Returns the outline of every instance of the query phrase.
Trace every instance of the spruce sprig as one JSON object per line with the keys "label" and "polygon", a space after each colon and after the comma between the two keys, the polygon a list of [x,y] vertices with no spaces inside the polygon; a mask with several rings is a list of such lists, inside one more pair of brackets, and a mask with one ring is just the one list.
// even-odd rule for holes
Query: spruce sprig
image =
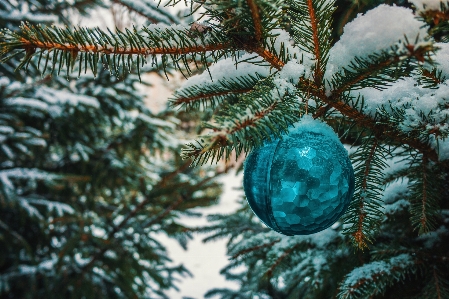
{"label": "spruce sprig", "polygon": [[187,144],[188,148],[183,150],[182,154],[184,158],[192,158],[194,164],[203,164],[209,161],[213,162],[218,160],[222,157],[228,158],[235,149],[237,156],[244,152],[248,152],[253,148],[261,145],[266,140],[270,140],[273,138],[279,138],[282,133],[286,132],[289,125],[299,119],[300,115],[291,113],[299,109],[299,102],[296,96],[288,93],[280,94],[274,98],[271,92],[276,93],[277,88],[269,77],[261,82],[249,93],[242,95],[237,103],[233,105],[227,105],[221,109],[222,113],[214,118],[214,123],[207,124],[206,128],[213,130],[210,134],[201,136],[201,142]]}
{"label": "spruce sprig", "polygon": [[299,48],[312,56],[315,61],[315,66],[314,77],[316,84],[320,85],[324,74],[332,41],[331,36],[332,15],[335,10],[334,3],[331,1],[305,0],[299,1],[288,1],[289,6],[287,10],[293,33],[293,38]]}
{"label": "spruce sprig", "polygon": [[355,193],[347,212],[344,217],[344,223],[347,227],[343,233],[350,235],[353,242],[359,249],[364,249],[369,247],[369,243],[372,243],[383,216],[382,203],[381,199],[383,190],[382,186],[383,178],[383,174],[382,170],[386,167],[385,159],[386,153],[384,148],[374,136],[370,136],[362,139],[362,144],[353,156],[352,161],[354,165],[355,177]]}
{"label": "spruce sprig", "polygon": [[204,109],[208,107],[215,108],[226,99],[228,99],[233,95],[237,96],[237,95],[250,92],[259,81],[265,78],[257,73],[255,74],[251,74],[244,76],[240,76],[229,78],[224,78],[214,81],[207,85],[193,86],[176,91],[171,102],[172,105],[189,110],[197,110]]}
{"label": "spruce sprig", "polygon": [[[6,56],[1,59],[2,63],[17,55],[26,54],[16,69],[27,66],[33,57],[38,57],[37,65],[45,72],[49,63],[53,73],[57,69],[58,75],[64,65],[71,71],[77,63],[79,74],[90,69],[95,75],[98,71],[98,61],[109,68],[113,73],[118,74],[120,69],[124,72],[129,72],[135,66],[140,76],[140,69],[146,63],[149,56],[152,64],[161,63],[165,71],[170,62],[178,71],[182,68],[189,70],[189,60],[198,55],[203,65],[208,65],[208,57],[213,57],[214,61],[232,53],[230,44],[220,32],[212,31],[205,34],[198,34],[187,27],[170,27],[155,25],[144,27],[139,31],[134,27],[132,31],[127,29],[123,32],[118,29],[116,33],[106,32],[98,28],[93,29],[83,28],[69,28],[49,27],[37,25],[23,24],[20,31],[13,32],[8,30],[3,30],[0,35],[0,56]],[[215,51],[213,56],[208,52]],[[157,61],[160,54],[160,62]]]}
{"label": "spruce sprig", "polygon": [[411,191],[411,206],[410,211],[412,224],[417,231],[421,234],[427,233],[434,230],[436,228],[437,218],[440,212],[439,209],[439,190],[440,184],[438,175],[434,175],[439,172],[432,171],[432,162],[424,155],[420,155],[420,157],[412,162],[412,166],[410,169],[410,176],[412,180]]}

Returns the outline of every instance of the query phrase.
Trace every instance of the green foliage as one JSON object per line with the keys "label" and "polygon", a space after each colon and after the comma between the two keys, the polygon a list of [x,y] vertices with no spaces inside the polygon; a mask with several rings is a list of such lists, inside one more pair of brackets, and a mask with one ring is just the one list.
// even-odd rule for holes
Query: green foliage
{"label": "green foliage", "polygon": [[366,137],[362,139],[362,143],[351,157],[353,164],[355,175],[355,193],[343,221],[346,226],[345,233],[352,236],[355,245],[362,249],[368,247],[368,243],[372,242],[383,215],[381,197],[383,193],[382,183],[383,181],[383,169],[387,166],[384,161],[386,158],[386,151],[377,142],[373,137]]}
{"label": "green foliage", "polygon": [[[64,29],[57,27],[48,27],[37,25],[23,24],[20,31],[11,32],[5,29],[1,34],[4,40],[1,54],[13,53],[3,58],[2,63],[25,52],[25,56],[17,67],[17,69],[27,66],[33,57],[38,57],[37,66],[45,74],[49,66],[53,75],[54,71],[59,75],[64,65],[68,71],[72,71],[77,64],[78,76],[89,69],[96,75],[98,71],[99,62],[108,67],[113,75],[122,76],[128,72],[135,66],[140,77],[140,68],[147,63],[147,57],[151,56],[151,63],[156,65],[160,63],[162,68],[166,69],[171,62],[179,71],[182,65],[190,74],[189,58],[182,54],[197,52],[201,53],[200,58],[201,63],[207,64],[207,57],[206,52],[209,47],[217,47],[218,51],[214,56],[215,61],[227,53],[222,50],[223,38],[219,33],[212,32],[207,35],[196,35],[198,40],[191,41],[191,32],[185,28],[175,28],[154,26],[144,27],[139,31],[135,28],[122,32],[118,30],[115,34],[110,31],[107,33],[99,28],[93,29],[79,27],[72,30],[68,27]],[[158,54],[163,54],[158,62]]]}
{"label": "green foliage", "polygon": [[[47,295],[63,283],[74,288],[80,281],[86,283],[84,296],[122,297],[162,295],[164,289],[171,287],[174,273],[187,273],[182,267],[169,268],[163,247],[158,244],[152,233],[162,231],[184,245],[192,230],[177,223],[177,215],[190,213],[187,208],[209,204],[217,194],[211,177],[199,178],[198,169],[186,169],[188,163],[201,164],[247,153],[273,138],[279,138],[304,114],[309,113],[331,125],[345,143],[357,149],[351,157],[356,173],[356,193],[346,215],[331,228],[311,236],[286,237],[269,231],[255,219],[247,206],[232,215],[210,216],[211,225],[198,230],[210,234],[205,240],[228,238],[229,264],[222,272],[227,278],[242,283],[238,291],[223,289],[211,290],[207,295],[228,298],[411,298],[415,296],[443,298],[448,294],[448,162],[443,143],[449,135],[445,74],[447,66],[435,64],[433,59],[447,39],[449,17],[446,3],[439,10],[414,10],[428,26],[428,36],[402,36],[385,48],[356,54],[341,66],[329,65],[333,47],[343,32],[343,27],[360,13],[375,7],[384,1],[264,0],[191,1],[191,18],[198,12],[203,23],[193,22],[188,26],[162,13],[157,16],[172,25],[153,25],[113,32],[99,29],[50,27],[43,24],[5,25],[0,40],[3,73],[12,79],[0,90],[8,100],[2,102],[9,114],[0,116],[0,121],[8,125],[8,144],[1,149],[7,157],[2,163],[15,178],[1,181],[7,217],[0,224],[6,238],[14,240],[5,255],[14,257],[0,265],[6,281],[31,263],[37,270],[39,279],[56,276],[60,279],[54,288],[43,289],[40,279],[32,285]],[[163,71],[180,70],[186,78],[204,70],[194,83],[177,91],[171,101],[193,115],[200,112],[205,123],[198,139],[182,150],[183,159],[192,159],[183,165],[174,153],[181,151],[170,136],[175,133],[175,126],[148,112],[135,96],[133,86],[144,70]],[[69,79],[89,70],[99,79],[87,75],[72,85],[49,76],[26,87],[8,86],[14,76],[26,78],[23,66],[33,75],[66,72]],[[64,105],[62,114],[52,116],[51,101],[43,95],[57,95],[60,90],[78,93],[80,105]],[[414,95],[395,93],[380,104],[366,95],[413,81]],[[35,234],[25,231],[11,220],[23,212],[27,227],[37,227]],[[167,149],[174,155],[162,166],[152,153]],[[24,246],[29,253],[26,263],[12,254],[16,246]],[[36,245],[29,241],[39,235],[42,244],[50,244],[52,233],[61,245]],[[438,101],[438,105],[426,107],[415,98]],[[45,266],[57,255],[57,274],[49,274],[55,268]],[[211,188],[205,196],[193,196],[198,188]],[[151,18],[147,7],[153,6],[145,0],[141,14]],[[136,11],[138,7],[128,1],[118,0]],[[39,102],[20,101],[25,95]],[[108,92],[98,92],[99,81]],[[231,64],[237,71],[222,71]],[[387,1],[408,7],[404,1]],[[245,266],[242,272],[234,272],[238,266]],[[56,209],[49,202],[61,202]],[[46,257],[33,260],[38,253]],[[63,290],[70,296],[72,289]]]}
{"label": "green foliage", "polygon": [[[27,61],[28,71],[13,71],[19,63],[16,56],[0,66],[0,298],[167,298],[166,290],[176,288],[176,280],[191,273],[183,266],[172,263],[164,245],[158,242],[158,235],[163,234],[178,241],[184,247],[192,237],[191,228],[179,223],[179,218],[183,216],[198,216],[190,208],[214,203],[220,191],[212,173],[191,168],[177,156],[181,146],[173,135],[179,134],[180,120],[171,112],[163,111],[158,115],[153,114],[143,103],[144,94],[136,89],[140,79],[137,75],[126,72],[117,77],[95,64],[96,76],[90,73],[77,78],[67,71],[68,64],[53,65],[53,51],[51,61],[46,62],[52,70],[67,73],[65,78],[39,73],[39,56]],[[48,20],[57,20],[59,15],[51,15],[53,4],[59,7],[60,1],[32,1],[31,10],[39,9],[48,14]],[[0,3],[1,13],[20,13],[20,7],[8,6],[9,1]],[[18,23],[1,19],[2,26],[17,30]],[[162,69],[157,65],[140,69],[146,72],[161,73]],[[88,7],[95,2],[84,1]]]}

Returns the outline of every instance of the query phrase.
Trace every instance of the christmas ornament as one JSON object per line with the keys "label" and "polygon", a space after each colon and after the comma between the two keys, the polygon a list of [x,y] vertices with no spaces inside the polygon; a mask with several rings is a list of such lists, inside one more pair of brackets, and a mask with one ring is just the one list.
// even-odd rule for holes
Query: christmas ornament
{"label": "christmas ornament", "polygon": [[250,153],[245,162],[244,175],[244,189],[249,204],[253,211],[267,226],[280,233],[287,235],[303,235],[315,233],[328,228],[340,218],[347,208],[354,192],[354,172],[346,150],[330,126],[307,115],[281,139],[269,142]]}

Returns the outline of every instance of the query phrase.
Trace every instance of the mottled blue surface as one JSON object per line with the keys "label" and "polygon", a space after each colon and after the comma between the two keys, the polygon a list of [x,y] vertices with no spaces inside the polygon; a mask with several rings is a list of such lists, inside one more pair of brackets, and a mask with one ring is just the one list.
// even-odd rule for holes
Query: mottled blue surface
{"label": "mottled blue surface", "polygon": [[316,233],[329,227],[338,220],[347,208],[354,192],[354,178],[353,169],[346,151],[340,142],[319,133],[301,131],[293,132],[279,140],[271,142],[253,151],[246,159],[244,173],[244,187],[247,200],[255,214],[268,226],[277,231],[286,235],[302,235]]}

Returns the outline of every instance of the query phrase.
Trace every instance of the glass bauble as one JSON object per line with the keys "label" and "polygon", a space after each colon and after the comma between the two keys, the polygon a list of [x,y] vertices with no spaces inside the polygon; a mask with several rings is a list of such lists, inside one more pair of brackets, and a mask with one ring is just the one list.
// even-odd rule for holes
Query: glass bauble
{"label": "glass bauble", "polygon": [[315,233],[328,228],[338,220],[346,210],[354,193],[354,171],[347,152],[332,129],[326,124],[307,116],[280,139],[269,142],[251,152],[245,161],[244,176],[244,189],[249,204],[253,211],[267,226],[280,233],[287,235],[305,235]]}

